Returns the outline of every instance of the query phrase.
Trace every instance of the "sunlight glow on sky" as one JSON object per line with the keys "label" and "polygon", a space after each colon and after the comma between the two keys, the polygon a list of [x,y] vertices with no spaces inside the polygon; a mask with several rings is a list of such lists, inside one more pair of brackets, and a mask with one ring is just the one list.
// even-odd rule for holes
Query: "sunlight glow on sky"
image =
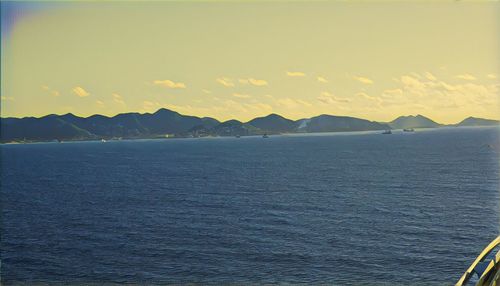
{"label": "sunlight glow on sky", "polygon": [[466,2],[462,1],[413,3],[391,2],[216,2],[122,2],[36,3],[2,2],[2,62],[1,117],[41,116],[52,113],[61,114],[71,112],[82,117],[96,114],[113,115],[124,112],[153,112],[162,106],[189,115],[214,117],[220,120],[236,118],[243,121],[273,113],[296,119],[324,114],[345,115],[380,121],[389,121],[400,115],[422,114],[442,123],[455,123],[469,116],[499,119],[500,33],[500,2]]}

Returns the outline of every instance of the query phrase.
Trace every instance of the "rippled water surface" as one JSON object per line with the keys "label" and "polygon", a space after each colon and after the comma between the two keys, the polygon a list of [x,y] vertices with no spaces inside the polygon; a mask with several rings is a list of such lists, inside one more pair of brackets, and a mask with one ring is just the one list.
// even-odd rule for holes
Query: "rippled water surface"
{"label": "rippled water surface", "polygon": [[495,128],[445,128],[389,135],[374,133],[328,134],[237,138],[189,139],[3,145],[1,187],[2,213],[1,240],[1,272],[3,284],[7,285],[17,281],[81,283],[92,282],[173,283],[273,283],[384,284],[453,284],[485,245],[499,233],[499,131]]}

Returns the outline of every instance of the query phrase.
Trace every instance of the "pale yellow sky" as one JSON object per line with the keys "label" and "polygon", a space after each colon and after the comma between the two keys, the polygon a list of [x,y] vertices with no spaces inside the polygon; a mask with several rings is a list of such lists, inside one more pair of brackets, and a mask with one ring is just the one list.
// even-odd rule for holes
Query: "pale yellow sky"
{"label": "pale yellow sky", "polygon": [[442,123],[454,123],[468,116],[499,119],[500,27],[500,2],[433,1],[408,3],[398,2],[215,2],[91,2],[48,4],[30,3],[2,3],[2,117],[41,116],[52,113],[62,114],[69,112],[83,116],[99,113],[109,115],[125,112],[153,112],[162,106],[188,115],[209,116],[222,120],[234,118],[244,121],[275,112],[293,120],[323,114],[346,115],[381,121],[389,121],[400,115],[422,114]]}

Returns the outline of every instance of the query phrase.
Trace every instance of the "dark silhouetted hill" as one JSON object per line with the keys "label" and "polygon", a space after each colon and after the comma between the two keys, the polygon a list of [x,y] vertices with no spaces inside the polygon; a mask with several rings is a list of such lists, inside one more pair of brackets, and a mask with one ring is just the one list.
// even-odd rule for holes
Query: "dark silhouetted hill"
{"label": "dark silhouetted hill", "polygon": [[469,117],[456,124],[456,126],[491,126],[500,125],[500,121],[496,120],[486,119],[473,117]]}
{"label": "dark silhouetted hill", "polygon": [[394,129],[398,129],[421,128],[432,128],[439,127],[442,125],[426,117],[421,115],[416,115],[418,116],[409,115],[411,116],[401,116],[392,121],[388,123],[391,128]]}
{"label": "dark silhouetted hill", "polygon": [[259,117],[251,120],[247,123],[257,128],[268,132],[269,133],[284,133],[293,132],[296,130],[297,124],[295,121],[288,119],[276,114],[271,114],[264,117]]}
{"label": "dark silhouetted hill", "polygon": [[[353,117],[343,116],[323,115],[294,121],[275,114],[256,118],[244,123],[237,120],[229,120],[222,123],[213,118],[182,115],[177,112],[166,109],[160,109],[154,113],[125,113],[110,117],[99,115],[93,115],[89,117],[80,117],[70,113],[62,115],[49,115],[38,118],[33,117],[17,118],[1,118],[1,142],[19,142],[65,140],[90,140],[120,138],[154,138],[167,136],[180,137],[231,136],[239,136],[304,132],[339,132],[415,128],[426,128],[444,126],[422,115],[412,116],[402,116],[389,123],[381,123]],[[470,117],[453,126],[485,126],[498,125],[500,121]]]}
{"label": "dark silhouetted hill", "polygon": [[298,125],[298,130],[304,132],[334,132],[357,131],[382,130],[389,129],[389,125],[385,124],[352,117],[343,116],[321,115],[320,116],[299,120]]}

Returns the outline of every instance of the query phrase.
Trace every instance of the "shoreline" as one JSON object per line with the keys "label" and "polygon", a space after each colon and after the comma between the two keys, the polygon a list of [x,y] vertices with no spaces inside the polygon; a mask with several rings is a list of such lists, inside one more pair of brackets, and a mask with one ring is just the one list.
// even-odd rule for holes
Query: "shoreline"
{"label": "shoreline", "polygon": [[[152,140],[164,140],[187,139],[209,139],[232,138],[239,139],[234,136],[200,136],[196,137],[190,136],[160,136],[155,136],[150,137],[124,138],[106,138],[84,139],[54,140],[39,140],[22,141],[0,142],[0,145],[15,145],[38,144],[49,144],[78,143],[93,142],[98,143],[102,143],[125,141]],[[317,136],[340,135],[351,135],[374,134],[382,134],[383,130],[355,130],[351,131],[340,131],[318,132],[300,132],[278,133],[267,133],[268,137],[279,136],[306,136],[310,135]],[[404,132],[403,129],[391,129],[395,134],[404,133],[410,134],[422,131],[445,130],[455,129],[490,128],[500,128],[500,125],[487,125],[485,126],[446,126],[438,127],[416,128],[414,132]],[[256,137],[261,138],[263,134],[255,134],[253,135],[242,135],[241,138],[252,138]]]}

